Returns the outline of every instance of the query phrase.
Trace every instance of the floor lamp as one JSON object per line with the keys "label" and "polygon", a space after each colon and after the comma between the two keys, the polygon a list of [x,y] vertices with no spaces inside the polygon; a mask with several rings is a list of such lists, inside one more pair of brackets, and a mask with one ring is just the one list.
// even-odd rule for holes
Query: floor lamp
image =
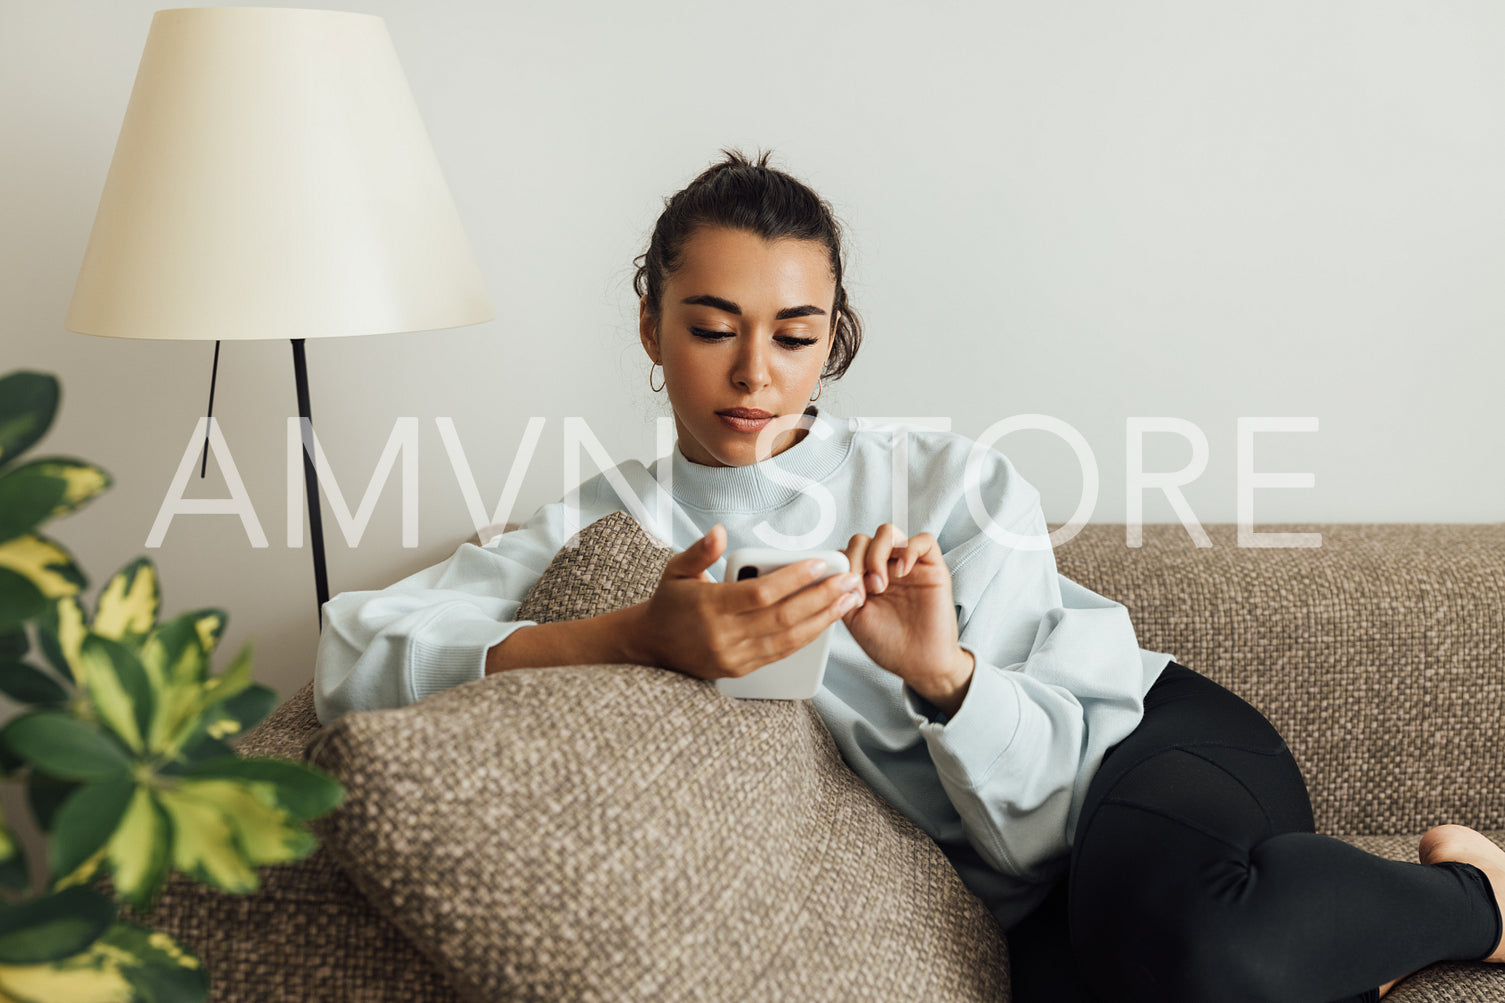
{"label": "floor lamp", "polygon": [[110,337],[215,341],[209,414],[221,340],[291,339],[304,446],[304,469],[320,624],[328,591],[304,349],[304,339],[443,329],[485,322],[495,315],[446,183],[382,18],[365,14],[305,9],[207,7],[163,10],[154,14],[65,324],[70,331]]}

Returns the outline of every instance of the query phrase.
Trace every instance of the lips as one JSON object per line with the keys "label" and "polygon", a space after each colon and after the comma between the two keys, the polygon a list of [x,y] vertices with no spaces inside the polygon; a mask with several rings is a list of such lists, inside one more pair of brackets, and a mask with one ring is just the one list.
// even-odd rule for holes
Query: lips
{"label": "lips", "polygon": [[725,416],[756,420],[774,417],[771,413],[760,409],[739,407],[718,411],[717,413]]}

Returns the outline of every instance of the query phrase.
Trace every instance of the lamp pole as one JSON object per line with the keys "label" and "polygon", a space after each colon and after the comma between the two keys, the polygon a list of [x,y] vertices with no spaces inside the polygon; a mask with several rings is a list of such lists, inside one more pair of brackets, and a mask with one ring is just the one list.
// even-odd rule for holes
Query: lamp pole
{"label": "lamp pole", "polygon": [[306,495],[312,545],[317,597],[319,626],[322,631],[322,607],[329,598],[328,583],[322,529],[320,497],[318,493],[317,474],[314,459],[314,445],[304,344],[304,339],[291,339],[293,355],[297,402],[299,410],[301,435],[303,446],[303,463]]}

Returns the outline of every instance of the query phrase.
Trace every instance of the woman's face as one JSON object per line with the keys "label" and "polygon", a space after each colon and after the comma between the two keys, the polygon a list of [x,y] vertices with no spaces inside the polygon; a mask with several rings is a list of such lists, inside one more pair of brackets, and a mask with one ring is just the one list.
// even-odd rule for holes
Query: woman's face
{"label": "woman's face", "polygon": [[[738,466],[758,462],[786,450],[808,433],[796,424],[814,392],[831,349],[835,287],[826,248],[818,242],[787,239],[770,242],[744,231],[713,227],[699,231],[688,242],[682,266],[666,283],[657,328],[646,312],[646,297],[640,307],[640,337],[649,356],[663,367],[663,381],[675,415],[680,450],[688,460],[708,466]],[[761,423],[729,421],[717,413],[739,407],[770,413],[775,418]]]}

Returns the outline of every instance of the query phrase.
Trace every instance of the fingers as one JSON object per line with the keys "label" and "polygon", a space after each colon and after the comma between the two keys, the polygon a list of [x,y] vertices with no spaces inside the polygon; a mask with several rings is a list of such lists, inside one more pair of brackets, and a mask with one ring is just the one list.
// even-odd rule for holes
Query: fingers
{"label": "fingers", "polygon": [[870,593],[881,594],[887,586],[889,574],[889,562],[898,534],[897,527],[891,523],[884,523],[877,531],[864,556],[864,581]]}
{"label": "fingers", "polygon": [[881,594],[891,579],[907,573],[908,569],[903,563],[912,542],[891,522],[880,526],[872,538],[857,533],[852,537],[846,552],[854,572],[862,574],[865,591],[871,594]]}
{"label": "fingers", "polygon": [[773,606],[786,598],[817,581],[826,571],[825,563],[816,558],[788,565],[763,575],[737,582],[728,582],[724,594],[729,600],[731,609],[744,612]]}
{"label": "fingers", "polygon": [[700,539],[686,549],[672,556],[665,569],[665,574],[671,577],[698,578],[708,581],[713,581],[708,570],[720,557],[726,545],[726,535],[724,527],[719,523],[714,526]]}
{"label": "fingers", "polygon": [[[752,662],[746,671],[788,656],[816,639],[822,631],[855,608],[862,601],[859,580],[855,573],[830,576],[820,583],[788,596],[765,609],[751,611],[746,614],[749,639],[752,643]],[[842,606],[842,599],[851,597],[851,605]]]}
{"label": "fingers", "polygon": [[[935,535],[925,532],[908,538],[894,523],[883,523],[872,537],[855,533],[844,550],[851,572],[823,578],[825,567],[820,561],[802,561],[754,578],[727,582],[710,597],[717,615],[725,617],[730,674],[745,674],[764,664],[784,658],[817,638],[830,624],[853,613],[872,595],[882,594],[896,579],[906,578],[920,562],[937,563],[940,559]],[[848,592],[855,594],[853,604],[843,607],[838,604]],[[706,535],[709,541],[719,526]]]}
{"label": "fingers", "polygon": [[894,577],[906,576],[913,571],[916,564],[928,559],[940,560],[939,546],[934,535],[927,532],[912,537],[906,546],[896,548],[900,555],[894,558]]}
{"label": "fingers", "polygon": [[748,636],[765,636],[790,630],[812,621],[820,621],[814,633],[855,606],[840,610],[835,608],[843,595],[853,593],[860,604],[863,597],[860,579],[856,573],[848,572],[815,580],[825,573],[824,565],[817,562],[817,570],[808,569],[802,561],[779,569],[764,576],[738,583],[729,583],[720,594],[734,597],[731,611],[742,614]]}
{"label": "fingers", "polygon": [[860,533],[853,533],[852,537],[846,546],[847,566],[852,569],[852,574],[861,575],[862,579],[862,591],[865,595],[873,589],[873,585],[864,573],[867,568],[867,552],[873,543],[873,539]]}
{"label": "fingers", "polygon": [[[774,616],[773,626],[775,630],[797,631],[814,624],[810,634],[811,638],[827,625],[851,610],[863,600],[860,581],[856,573],[848,573],[831,576],[817,584],[787,597],[769,610]],[[856,602],[843,608],[840,601],[851,595]]]}

